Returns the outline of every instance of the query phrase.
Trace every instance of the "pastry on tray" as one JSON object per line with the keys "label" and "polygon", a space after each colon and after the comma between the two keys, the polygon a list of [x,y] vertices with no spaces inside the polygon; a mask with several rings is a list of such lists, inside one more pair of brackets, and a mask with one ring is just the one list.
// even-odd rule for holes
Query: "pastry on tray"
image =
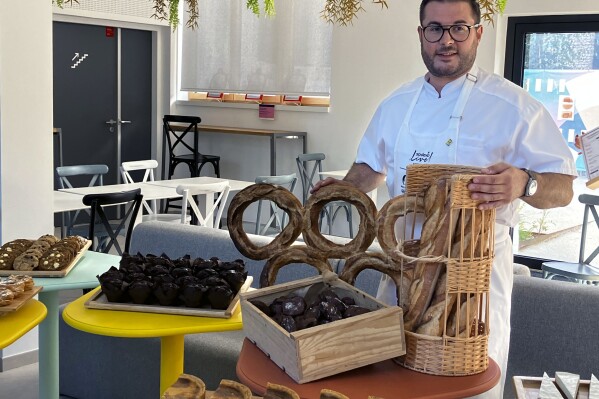
{"label": "pastry on tray", "polygon": [[248,387],[240,383],[230,380],[222,379],[219,386],[212,396],[212,399],[252,399],[252,393]]}
{"label": "pastry on tray", "polygon": [[332,390],[326,389],[322,389],[320,393],[320,399],[348,399],[350,398],[341,393]]}
{"label": "pastry on tray", "polygon": [[263,399],[300,399],[300,396],[293,390],[285,386],[279,385],[277,384],[267,383],[267,388]]}
{"label": "pastry on tray", "polygon": [[19,297],[25,290],[25,283],[22,281],[11,280],[5,279],[7,280],[0,280],[0,289],[2,288],[7,289],[13,292],[15,298]]}
{"label": "pastry on tray", "polygon": [[10,305],[14,299],[14,293],[10,290],[6,288],[0,288],[0,307]]}
{"label": "pastry on tray", "polygon": [[177,381],[164,392],[161,399],[205,399],[206,391],[205,383],[199,378],[188,374],[181,374]]}

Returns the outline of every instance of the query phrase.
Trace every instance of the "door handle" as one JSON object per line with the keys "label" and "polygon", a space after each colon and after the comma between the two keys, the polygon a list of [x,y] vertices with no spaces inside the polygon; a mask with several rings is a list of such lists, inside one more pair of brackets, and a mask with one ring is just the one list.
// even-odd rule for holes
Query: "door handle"
{"label": "door handle", "polygon": [[114,125],[118,123],[116,120],[111,119],[105,122],[105,123],[109,125]]}
{"label": "door handle", "polygon": [[131,124],[132,122],[128,120],[119,120],[119,122],[117,123],[122,124]]}

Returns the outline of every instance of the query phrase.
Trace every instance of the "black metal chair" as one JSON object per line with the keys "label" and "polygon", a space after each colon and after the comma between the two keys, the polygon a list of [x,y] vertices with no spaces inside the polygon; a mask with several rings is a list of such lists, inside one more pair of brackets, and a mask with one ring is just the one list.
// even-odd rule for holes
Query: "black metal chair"
{"label": "black metal chair", "polygon": [[[201,117],[193,116],[165,115],[163,118],[163,132],[167,146],[163,149],[163,169],[165,169],[167,164],[165,160],[167,150],[169,156],[168,167],[168,180],[172,177],[177,166],[182,163],[187,165],[190,171],[192,177],[200,176],[200,172],[205,164],[209,163],[213,166],[216,176],[220,178],[220,156],[202,154],[199,149],[198,125],[201,121]],[[189,133],[193,134],[193,147],[183,140]],[[186,150],[189,152],[179,153]]]}
{"label": "black metal chair", "polygon": [[[312,189],[316,181],[321,180],[322,162],[325,158],[325,154],[321,153],[311,153],[307,154],[300,154],[296,159],[296,161],[302,185],[303,203],[305,204]],[[346,214],[347,220],[349,227],[349,236],[353,239],[353,225],[351,204],[344,201],[331,201],[324,207],[320,217],[320,224],[322,229],[322,220],[326,217],[328,225],[328,234],[332,235],[332,226],[339,210],[343,210]]]}
{"label": "black metal chair", "polygon": [[[93,251],[108,253],[113,245],[118,254],[122,255],[123,251],[117,240],[117,236],[126,228],[124,252],[128,252],[130,244],[131,234],[139,211],[141,206],[143,197],[141,193],[141,188],[129,191],[100,194],[88,194],[83,197],[83,203],[91,207],[90,211],[91,215],[90,221],[88,238],[96,243]],[[105,213],[104,206],[124,205],[124,209],[120,214],[119,220],[109,220]]]}
{"label": "black metal chair", "polygon": [[599,246],[597,246],[589,256],[585,260],[585,247],[588,223],[589,223],[589,211],[593,214],[594,221],[599,229],[599,215],[595,207],[599,205],[599,196],[587,194],[581,194],[578,199],[581,203],[585,205],[581,235],[581,240],[578,263],[555,261],[547,262],[543,262],[541,267],[543,272],[543,277],[547,279],[552,279],[559,275],[568,279],[583,284],[588,283],[599,284],[599,266],[594,266],[589,263],[599,254]]}

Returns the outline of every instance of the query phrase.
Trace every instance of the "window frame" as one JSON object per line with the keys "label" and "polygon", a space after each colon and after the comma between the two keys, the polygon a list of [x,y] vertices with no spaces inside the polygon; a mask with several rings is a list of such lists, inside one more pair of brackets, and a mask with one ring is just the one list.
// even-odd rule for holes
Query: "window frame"
{"label": "window frame", "polygon": [[[508,17],[507,22],[506,47],[504,69],[504,77],[514,83],[522,87],[523,81],[523,73],[525,42],[525,35],[532,33],[570,33],[599,32],[599,14],[579,14],[575,15],[554,15],[532,16]],[[526,265],[530,268],[540,270],[543,262],[554,261],[554,259],[548,259],[514,254],[514,262]],[[510,228],[510,235],[512,238],[515,232],[514,228]]]}

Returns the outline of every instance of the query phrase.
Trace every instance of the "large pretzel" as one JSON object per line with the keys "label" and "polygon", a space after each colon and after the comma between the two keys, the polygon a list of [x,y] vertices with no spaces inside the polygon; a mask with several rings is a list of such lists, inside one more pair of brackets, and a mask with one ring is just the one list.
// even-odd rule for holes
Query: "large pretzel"
{"label": "large pretzel", "polygon": [[347,259],[339,278],[351,285],[355,285],[356,279],[359,273],[366,269],[373,269],[388,275],[394,282],[396,286],[397,301],[398,305],[405,309],[409,302],[408,293],[411,279],[407,279],[406,276],[402,276],[402,272],[399,266],[384,254],[367,252],[363,252],[354,255]]}
{"label": "large pretzel", "polygon": [[311,248],[302,246],[292,246],[292,247],[284,249],[276,253],[268,260],[263,269],[260,278],[260,288],[270,286],[274,284],[279,270],[283,266],[294,263],[304,263],[313,266],[322,274],[327,271],[332,273],[332,268],[323,255],[317,251]]}
{"label": "large pretzel", "polygon": [[[350,185],[332,184],[321,188],[309,198],[304,207],[303,231],[305,242],[310,246],[322,252],[326,258],[334,258],[345,259],[356,253],[365,251],[373,241],[376,235],[375,226],[376,206],[368,196],[357,188]],[[320,232],[319,223],[321,211],[328,202],[342,200],[355,206],[360,216],[360,223],[358,231],[354,239],[344,245],[337,244],[325,238]]]}
{"label": "large pretzel", "polygon": [[[298,238],[301,233],[302,223],[302,206],[299,200],[287,189],[269,184],[263,183],[259,183],[248,187],[240,191],[232,200],[229,207],[227,219],[227,223],[231,239],[239,252],[251,259],[258,260],[268,259],[272,254],[291,245]],[[289,222],[283,229],[269,244],[262,246],[257,246],[251,242],[243,228],[243,214],[249,205],[260,199],[272,201],[289,216]]]}
{"label": "large pretzel", "polygon": [[398,243],[395,232],[395,226],[398,219],[411,213],[415,215],[424,211],[424,200],[419,197],[400,195],[389,200],[381,209],[378,213],[376,220],[376,225],[377,237],[380,245],[384,252],[395,261],[401,260],[396,251]]}

